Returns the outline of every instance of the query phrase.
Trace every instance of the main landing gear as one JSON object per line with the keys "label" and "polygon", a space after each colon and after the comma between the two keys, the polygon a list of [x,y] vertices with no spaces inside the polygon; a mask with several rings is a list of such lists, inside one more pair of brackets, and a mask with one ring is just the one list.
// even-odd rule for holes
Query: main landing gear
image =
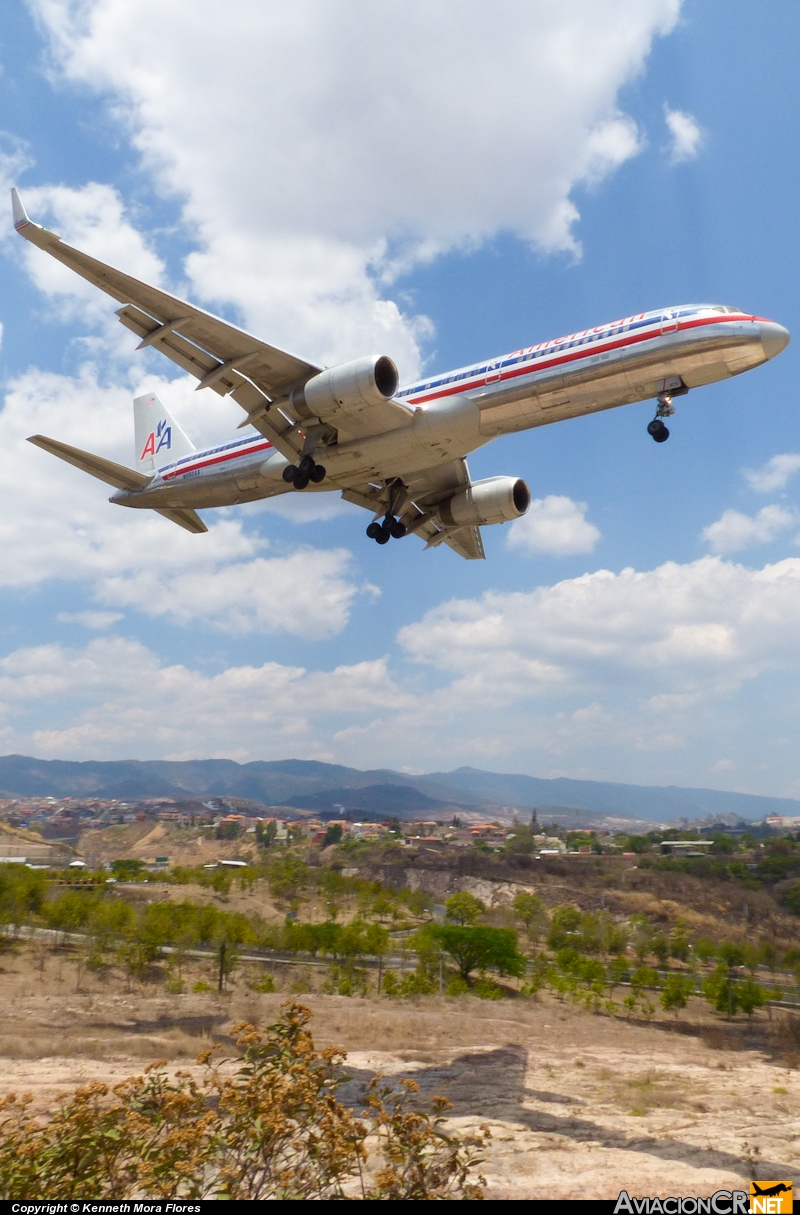
{"label": "main landing gear", "polygon": [[297,465],[288,464],[282,474],[284,481],[293,485],[294,489],[299,490],[305,489],[310,482],[318,484],[326,477],[326,470],[324,466],[316,463],[311,455],[304,455]]}
{"label": "main landing gear", "polygon": [[401,521],[391,514],[387,514],[381,524],[376,519],[366,529],[366,535],[381,545],[387,544],[390,538],[401,539],[406,533],[406,527]]}

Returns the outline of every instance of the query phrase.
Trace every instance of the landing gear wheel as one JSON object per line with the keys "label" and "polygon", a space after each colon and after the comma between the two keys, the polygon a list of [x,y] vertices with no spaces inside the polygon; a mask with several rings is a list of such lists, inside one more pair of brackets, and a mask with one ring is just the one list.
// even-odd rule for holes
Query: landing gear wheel
{"label": "landing gear wheel", "polygon": [[302,476],[310,477],[315,467],[315,463],[311,455],[305,455],[300,459],[298,466],[298,470]]}
{"label": "landing gear wheel", "polygon": [[310,474],[310,481],[316,484],[320,483],[326,477],[326,468],[316,463]]}
{"label": "landing gear wheel", "polygon": [[302,490],[306,488],[309,482],[309,476],[302,474],[298,471],[293,481],[294,490]]}
{"label": "landing gear wheel", "polygon": [[664,443],[669,437],[670,432],[664,423],[658,418],[651,420],[647,427],[647,431],[657,443]]}
{"label": "landing gear wheel", "polygon": [[366,535],[371,539],[377,540],[380,535],[381,537],[383,529],[376,520],[366,527]]}
{"label": "landing gear wheel", "polygon": [[405,525],[397,519],[393,519],[390,524],[389,531],[392,538],[399,539],[405,536],[407,530]]}
{"label": "landing gear wheel", "polygon": [[383,545],[389,542],[390,536],[388,532],[387,532],[381,527],[379,530],[379,534],[375,537],[376,541],[379,545]]}
{"label": "landing gear wheel", "polygon": [[284,468],[282,475],[284,481],[288,483],[293,483],[298,472],[297,466],[290,464]]}

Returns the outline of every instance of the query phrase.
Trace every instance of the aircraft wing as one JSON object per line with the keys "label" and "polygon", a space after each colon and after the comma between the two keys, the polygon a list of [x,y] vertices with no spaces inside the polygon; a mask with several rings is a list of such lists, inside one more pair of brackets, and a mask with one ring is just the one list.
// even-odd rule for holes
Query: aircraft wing
{"label": "aircraft wing", "polygon": [[58,236],[29,220],[16,190],[12,190],[13,218],[16,231],[123,305],[116,311],[121,323],[141,338],[140,346],[152,346],[199,380],[198,388],[211,387],[222,396],[230,393],[248,415],[248,420],[290,460],[294,460],[303,446],[291,423],[277,410],[268,409],[274,399],[284,397],[296,386],[302,386],[319,368],[291,354],[271,346],[231,324],[177,298],[117,270],[64,243]]}
{"label": "aircraft wing", "polygon": [[449,529],[435,518],[435,507],[454,493],[470,484],[469,470],[465,458],[440,464],[412,475],[401,485],[393,481],[381,486],[370,484],[343,490],[342,498],[361,506],[377,516],[388,511],[401,515],[409,531],[419,535],[427,541],[426,549],[445,543],[465,559],[484,559],[485,555],[479,526],[473,526]]}

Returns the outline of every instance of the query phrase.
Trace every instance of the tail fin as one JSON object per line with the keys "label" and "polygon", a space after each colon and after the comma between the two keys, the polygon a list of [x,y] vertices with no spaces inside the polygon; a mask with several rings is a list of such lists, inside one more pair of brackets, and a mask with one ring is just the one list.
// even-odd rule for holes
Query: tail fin
{"label": "tail fin", "polygon": [[136,454],[135,467],[141,472],[151,474],[160,467],[195,451],[195,447],[155,394],[150,393],[134,399],[134,411]]}

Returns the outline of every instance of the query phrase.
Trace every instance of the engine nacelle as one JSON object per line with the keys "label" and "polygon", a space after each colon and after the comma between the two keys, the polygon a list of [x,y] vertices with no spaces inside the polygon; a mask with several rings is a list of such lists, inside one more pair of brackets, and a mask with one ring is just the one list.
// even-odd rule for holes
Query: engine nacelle
{"label": "engine nacelle", "polygon": [[476,482],[439,505],[437,515],[442,524],[449,528],[497,524],[517,519],[526,513],[530,504],[530,490],[524,480],[507,476],[498,476]]}
{"label": "engine nacelle", "polygon": [[356,413],[391,399],[397,391],[399,380],[397,368],[389,356],[368,356],[358,360],[328,369],[311,378],[303,388],[294,390],[290,398],[291,405],[300,419],[317,417],[327,421],[337,415]]}

